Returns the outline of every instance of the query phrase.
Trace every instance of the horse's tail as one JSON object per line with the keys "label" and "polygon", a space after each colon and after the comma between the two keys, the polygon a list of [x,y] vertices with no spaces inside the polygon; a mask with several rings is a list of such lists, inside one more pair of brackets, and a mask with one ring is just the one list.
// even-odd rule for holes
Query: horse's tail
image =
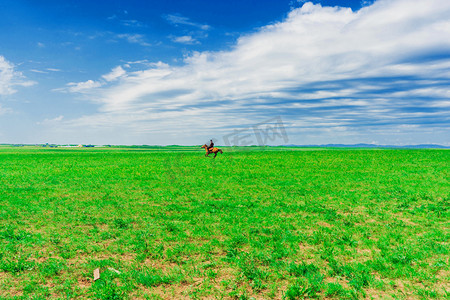
{"label": "horse's tail", "polygon": [[223,152],[220,148],[219,151],[222,155],[223,153]]}

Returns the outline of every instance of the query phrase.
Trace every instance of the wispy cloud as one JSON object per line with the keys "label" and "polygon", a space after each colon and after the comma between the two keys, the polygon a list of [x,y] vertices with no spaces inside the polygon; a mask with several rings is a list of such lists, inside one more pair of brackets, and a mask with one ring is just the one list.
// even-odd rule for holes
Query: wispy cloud
{"label": "wispy cloud", "polygon": [[37,122],[38,125],[53,125],[60,122],[64,119],[64,116],[62,115],[59,116],[51,119],[45,118],[47,119],[45,119],[41,122]]}
{"label": "wispy cloud", "polygon": [[[78,93],[92,95],[99,93],[98,89],[121,78],[126,76],[126,71],[120,66],[114,68],[107,74],[101,76],[100,80],[89,80],[81,82],[75,83],[77,82],[71,82],[66,85],[66,87],[54,89],[51,91],[56,92],[63,92]],[[124,67],[129,68],[130,63],[124,64]]]}
{"label": "wispy cloud", "polygon": [[10,113],[14,112],[11,110],[13,109],[3,107],[0,103],[0,115],[2,115]]}
{"label": "wispy cloud", "polygon": [[199,44],[199,40],[198,42],[196,39],[189,35],[186,35],[182,36],[170,36],[171,40],[177,43],[187,44],[190,45],[195,44]]}
{"label": "wispy cloud", "polygon": [[67,84],[68,88],[60,89],[57,90],[62,91],[60,90],[65,91],[80,93],[93,91],[91,90],[102,86],[102,83],[98,81],[88,80],[84,82],[75,83],[73,82]]}
{"label": "wispy cloud", "polygon": [[0,95],[9,95],[15,93],[18,86],[26,86],[24,87],[31,86],[37,83],[33,81],[27,80],[23,74],[15,69],[15,66],[11,62],[7,61],[4,57],[0,55]]}
{"label": "wispy cloud", "polygon": [[36,73],[44,74],[48,74],[49,72],[41,70],[34,69],[30,69],[31,72]]}
{"label": "wispy cloud", "polygon": [[195,22],[186,17],[180,15],[175,14],[163,15],[163,18],[171,24],[179,28],[179,34],[173,34],[168,36],[173,42],[188,45],[195,45],[200,44],[199,40],[208,37],[207,31],[212,28],[208,25]]}
{"label": "wispy cloud", "polygon": [[109,82],[112,81],[116,80],[127,73],[126,72],[121,66],[117,66],[119,67],[113,68],[111,72],[107,74],[102,76],[102,78]]}
{"label": "wispy cloud", "polygon": [[145,27],[145,25],[144,23],[137,20],[120,20],[121,24],[125,26],[130,27],[140,28]]}
{"label": "wispy cloud", "polygon": [[374,0],[362,0],[360,2],[362,7],[363,6],[367,6],[371,5],[376,1]]}
{"label": "wispy cloud", "polygon": [[168,15],[163,15],[163,18],[175,26],[184,25],[197,28],[198,29],[205,30],[209,30],[211,27],[208,25],[195,22],[188,18],[180,15],[174,14],[166,14]]}
{"label": "wispy cloud", "polygon": [[145,41],[145,37],[141,34],[119,34],[118,33],[117,38],[122,39],[124,39],[130,43],[142,45],[140,46],[150,46],[152,45]]}
{"label": "wispy cloud", "polygon": [[118,16],[117,14],[115,14],[107,18],[107,20],[111,21],[115,21],[120,23],[122,25],[129,27],[139,28],[146,27],[145,23],[142,22],[138,20],[128,18],[128,12],[125,10],[123,11],[118,12]]}
{"label": "wispy cloud", "polygon": [[58,72],[62,71],[60,69],[52,68],[45,68],[44,70],[36,69],[30,69],[30,72],[43,74],[47,74],[51,72]]}
{"label": "wispy cloud", "polygon": [[[133,72],[117,69],[121,80],[108,82],[99,90],[94,81],[85,82],[81,91],[91,88],[90,99],[100,104],[99,113],[73,121],[72,126],[125,126],[137,134],[147,134],[159,132],[185,134],[188,127],[198,135],[214,130],[215,134],[228,133],[233,127],[253,124],[275,115],[282,115],[289,133],[304,132],[305,142],[316,142],[314,134],[323,138],[346,137],[360,141],[363,136],[391,138],[395,135],[417,135],[419,130],[425,138],[431,129],[440,132],[449,126],[450,120],[448,87],[450,83],[450,28],[448,19],[450,4],[447,0],[418,0],[412,6],[409,0],[385,1],[381,0],[356,12],[346,8],[328,7],[306,3],[300,8],[291,11],[284,21],[260,28],[258,32],[240,37],[232,51],[197,52],[185,58],[184,65],[175,66],[159,63]],[[170,17],[173,23],[185,24],[189,20]]]}

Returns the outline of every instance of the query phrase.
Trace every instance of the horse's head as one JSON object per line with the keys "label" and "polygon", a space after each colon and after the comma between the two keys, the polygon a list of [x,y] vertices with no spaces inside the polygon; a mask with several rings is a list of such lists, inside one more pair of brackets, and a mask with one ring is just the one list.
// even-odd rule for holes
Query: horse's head
{"label": "horse's head", "polygon": [[201,148],[205,148],[206,150],[207,146],[205,143],[202,147],[201,145]]}

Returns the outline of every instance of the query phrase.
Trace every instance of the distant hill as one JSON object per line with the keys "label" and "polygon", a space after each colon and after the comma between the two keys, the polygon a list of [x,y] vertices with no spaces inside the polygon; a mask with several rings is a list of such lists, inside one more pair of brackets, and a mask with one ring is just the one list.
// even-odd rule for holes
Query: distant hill
{"label": "distant hill", "polygon": [[324,147],[347,148],[393,148],[426,149],[450,149],[450,147],[436,144],[429,144],[407,145],[402,146],[394,145],[384,145],[370,144],[360,143],[358,144],[334,144],[312,145],[297,145],[293,144],[287,145],[283,145],[286,147]]}
{"label": "distant hill", "polygon": [[[402,146],[394,145],[383,145],[371,144],[359,143],[357,144],[323,144],[319,145],[317,144],[303,145],[293,144],[273,146],[266,146],[269,147],[282,147],[325,148],[379,148],[412,149],[450,149],[450,146],[446,146],[435,144],[428,144],[406,145]],[[162,145],[105,145],[101,146],[91,145],[83,145],[83,147],[104,147],[127,148],[157,149],[184,150],[188,148],[194,150],[200,147],[197,145],[188,146],[174,145],[160,146]],[[0,142],[0,146],[15,147],[31,146],[48,147],[67,147],[70,145],[64,144],[65,145],[51,144],[1,144]],[[240,146],[243,148],[256,148],[261,146],[255,145],[251,145],[247,146]],[[76,144],[71,144],[72,147],[76,146]]]}

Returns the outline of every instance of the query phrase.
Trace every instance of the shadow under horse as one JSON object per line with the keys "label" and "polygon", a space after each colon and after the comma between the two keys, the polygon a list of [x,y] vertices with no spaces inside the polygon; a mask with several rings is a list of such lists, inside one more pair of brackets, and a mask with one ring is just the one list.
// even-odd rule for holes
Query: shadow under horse
{"label": "shadow under horse", "polygon": [[220,151],[221,155],[223,152],[222,150],[216,147],[213,147],[211,151],[205,143],[201,148],[205,148],[206,152],[205,156],[208,157],[209,154],[212,153],[214,154],[214,158],[213,156],[214,159]]}

